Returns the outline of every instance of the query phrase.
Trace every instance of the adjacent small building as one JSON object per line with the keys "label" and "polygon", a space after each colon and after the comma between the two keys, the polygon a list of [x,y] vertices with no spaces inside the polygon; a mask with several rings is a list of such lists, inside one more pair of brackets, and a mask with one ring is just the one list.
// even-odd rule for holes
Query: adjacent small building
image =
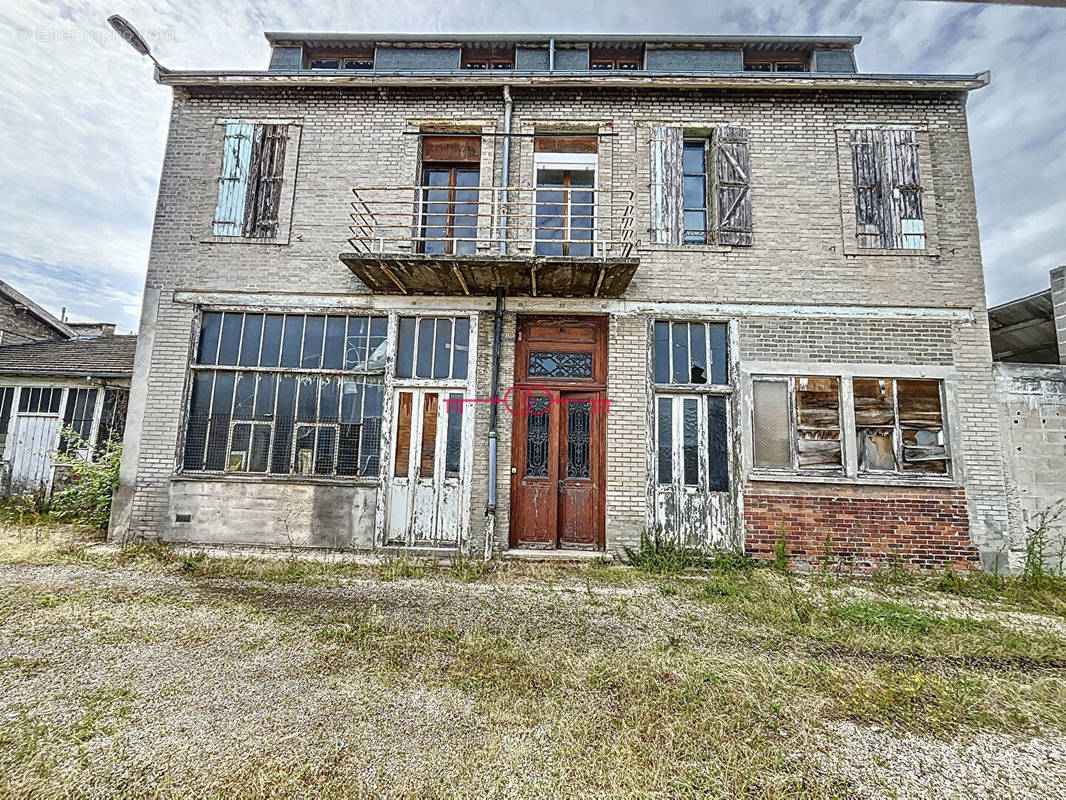
{"label": "adjacent small building", "polygon": [[58,319],[9,285],[0,281],[0,324],[6,336],[0,350],[0,495],[51,492],[57,480],[56,453],[76,449],[82,457],[92,458],[112,439],[122,440],[137,337],[114,334],[115,326],[108,323],[69,324]]}

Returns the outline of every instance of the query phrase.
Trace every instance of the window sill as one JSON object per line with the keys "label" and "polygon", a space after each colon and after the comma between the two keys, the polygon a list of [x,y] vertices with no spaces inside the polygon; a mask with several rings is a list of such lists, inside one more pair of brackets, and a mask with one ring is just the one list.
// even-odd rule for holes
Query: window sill
{"label": "window sill", "polygon": [[765,482],[812,483],[825,484],[905,487],[944,488],[957,488],[961,485],[950,477],[920,477],[891,475],[879,476],[861,475],[863,476],[848,477],[841,474],[818,474],[787,472],[778,473],[764,470],[752,470],[746,478],[751,481]]}
{"label": "window sill", "polygon": [[378,487],[380,482],[378,477],[369,478],[365,477],[360,478],[292,475],[287,476],[264,473],[248,474],[250,473],[233,474],[209,472],[182,472],[173,474],[169,479],[173,482],[217,482],[304,485],[327,485],[357,487]]}
{"label": "window sill", "polygon": [[240,236],[205,236],[200,238],[199,242],[202,244],[237,244],[260,245],[286,246],[290,244],[288,237],[260,238],[252,238]]}
{"label": "window sill", "polygon": [[845,249],[844,253],[845,257],[877,256],[885,256],[928,257],[939,258],[940,254],[938,248],[934,247],[929,247],[921,249],[866,249],[854,247],[850,247]]}
{"label": "window sill", "polygon": [[[638,244],[637,249],[641,251],[652,252],[691,253],[728,253],[733,251],[737,247],[726,245],[704,244],[678,245],[646,244]],[[742,249],[751,249],[746,247]]]}

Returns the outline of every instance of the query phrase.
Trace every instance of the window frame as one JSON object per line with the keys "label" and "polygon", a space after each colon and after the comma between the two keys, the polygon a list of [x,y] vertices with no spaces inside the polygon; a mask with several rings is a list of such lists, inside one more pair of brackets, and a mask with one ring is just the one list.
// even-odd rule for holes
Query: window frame
{"label": "window frame", "polygon": [[[704,246],[717,244],[717,226],[712,221],[717,215],[714,206],[716,170],[712,172],[712,160],[714,156],[713,132],[701,135],[684,131],[682,142],[682,164],[681,171],[683,185],[688,177],[702,176],[704,184],[703,208],[688,207],[685,203],[685,191],[682,187],[682,217],[681,246]],[[703,153],[703,173],[688,173],[684,165],[684,154],[687,147],[696,143],[702,144]],[[703,219],[702,238],[698,241],[688,241],[689,235],[696,233],[695,229],[689,229],[685,224],[685,215],[691,211],[703,211]]]}
{"label": "window frame", "polygon": [[[288,246],[291,242],[291,232],[300,144],[302,137],[303,119],[296,117],[261,118],[227,118],[216,118],[211,136],[212,146],[205,149],[202,165],[205,197],[199,239],[200,243],[260,246]],[[274,237],[249,237],[244,235],[216,234],[215,228],[219,194],[219,181],[222,173],[223,151],[225,144],[227,127],[232,124],[275,125],[287,127],[287,139],[281,181],[277,228]]]}
{"label": "window frame", "polygon": [[[956,383],[954,371],[949,367],[912,367],[896,365],[844,365],[779,362],[748,362],[743,365],[741,379],[746,399],[746,411],[742,414],[743,462],[746,479],[768,481],[822,482],[839,484],[956,487],[962,485],[965,471],[964,456],[960,443],[961,430],[957,407],[953,401]],[[945,473],[866,471],[859,471],[858,432],[855,416],[854,379],[885,379],[886,374],[896,380],[934,380],[940,383],[941,417],[947,468]],[[824,470],[766,468],[755,464],[754,397],[754,383],[759,380],[789,381],[797,376],[832,377],[839,379],[841,440],[843,471],[829,474]]]}
{"label": "window frame", "polygon": [[[862,123],[847,123],[836,126],[838,180],[839,186],[842,250],[845,257],[864,256],[925,256],[940,257],[938,230],[937,196],[933,168],[932,142],[928,126],[923,123],[874,125]],[[854,180],[854,159],[850,136],[854,130],[909,130],[914,132],[917,143],[917,160],[921,185],[921,204],[924,226],[925,248],[868,248],[859,246],[857,234],[857,216]]]}
{"label": "window frame", "polygon": [[[845,424],[843,394],[844,379],[834,375],[815,375],[805,373],[782,375],[752,375],[752,390],[751,423],[753,440],[752,455],[752,464],[754,469],[771,473],[796,474],[826,476],[845,476],[847,466],[847,455],[845,451]],[[831,379],[837,382],[837,421],[838,441],[840,445],[840,464],[823,466],[800,466],[800,425],[797,381],[804,379]],[[756,405],[754,397],[754,386],[756,382],[775,383],[783,383],[787,386],[786,394],[790,467],[756,466],[755,461],[755,423]]]}

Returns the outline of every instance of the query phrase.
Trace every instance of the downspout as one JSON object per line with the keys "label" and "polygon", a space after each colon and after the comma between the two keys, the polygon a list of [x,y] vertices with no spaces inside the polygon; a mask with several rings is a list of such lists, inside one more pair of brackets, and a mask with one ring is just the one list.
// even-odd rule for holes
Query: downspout
{"label": "downspout", "polygon": [[550,37],[549,42],[549,72],[553,72],[555,68],[555,39]]}
{"label": "downspout", "polygon": [[[485,560],[491,560],[494,542],[497,500],[498,402],[490,402],[488,442],[488,498],[486,512],[488,518],[485,531]],[[510,139],[513,105],[509,86],[504,84],[504,137],[502,157],[502,182],[498,234],[500,242],[500,255],[507,256],[507,209],[510,166]],[[502,342],[504,290],[498,286],[494,313],[491,397],[494,401],[499,395],[500,357]]]}

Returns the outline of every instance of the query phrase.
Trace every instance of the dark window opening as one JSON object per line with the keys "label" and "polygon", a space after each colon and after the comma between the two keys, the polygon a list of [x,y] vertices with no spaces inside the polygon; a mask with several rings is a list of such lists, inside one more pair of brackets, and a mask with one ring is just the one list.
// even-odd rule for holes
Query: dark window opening
{"label": "dark window opening", "polygon": [[642,47],[613,48],[609,47],[591,47],[589,54],[589,65],[591,70],[604,71],[612,70],[623,71],[631,71],[643,69],[644,59],[644,52]]}
{"label": "dark window opening", "polygon": [[709,142],[707,138],[685,139],[683,150],[683,244],[706,244],[709,239],[709,190],[708,162]]}
{"label": "dark window opening", "polygon": [[515,52],[513,47],[506,48],[463,48],[461,61],[463,69],[480,70],[514,70],[515,58]]}

